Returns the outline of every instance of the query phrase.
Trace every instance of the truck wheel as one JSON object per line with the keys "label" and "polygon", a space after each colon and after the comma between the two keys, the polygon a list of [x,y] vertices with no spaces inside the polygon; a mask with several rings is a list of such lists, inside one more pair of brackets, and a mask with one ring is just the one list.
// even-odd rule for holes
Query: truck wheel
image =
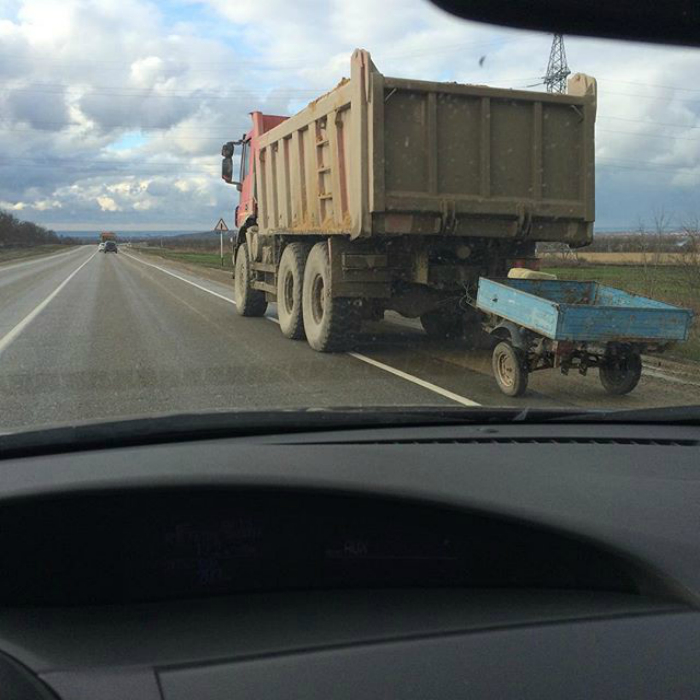
{"label": "truck wheel", "polygon": [[529,374],[522,352],[514,347],[507,341],[502,341],[494,348],[492,358],[492,366],[494,375],[499,388],[506,395],[515,397],[520,396],[527,390]]}
{"label": "truck wheel", "polygon": [[252,317],[258,317],[264,315],[267,308],[267,303],[264,292],[252,288],[251,285],[252,278],[250,266],[250,261],[248,255],[247,244],[245,243],[239,247],[236,255],[234,289],[234,298],[237,311],[241,316]]}
{"label": "truck wheel", "polygon": [[332,297],[328,243],[317,243],[311,250],[307,259],[304,274],[302,297],[303,315],[303,324],[308,343],[315,350],[322,352],[342,351],[349,349],[360,327],[360,310],[351,299]]}
{"label": "truck wheel", "polygon": [[282,255],[278,271],[277,296],[278,319],[282,333],[288,338],[296,340],[304,339],[304,328],[302,308],[302,295],[305,263],[308,253],[308,247],[302,243],[292,243],[285,248]]}
{"label": "truck wheel", "polygon": [[612,395],[623,395],[629,393],[636,387],[640,380],[642,369],[642,364],[641,357],[636,353],[631,353],[611,358],[607,358],[599,368],[599,375],[601,383],[606,391]]}
{"label": "truck wheel", "polygon": [[434,309],[420,316],[421,323],[425,331],[430,338],[443,339],[457,338],[461,336],[463,332],[463,319],[461,315],[451,310]]}

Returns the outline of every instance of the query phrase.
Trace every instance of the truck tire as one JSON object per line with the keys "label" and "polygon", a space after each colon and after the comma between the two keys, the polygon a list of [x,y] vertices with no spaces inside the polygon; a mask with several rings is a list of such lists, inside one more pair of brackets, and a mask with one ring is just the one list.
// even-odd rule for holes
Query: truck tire
{"label": "truck tire", "polygon": [[508,341],[502,341],[494,347],[492,358],[492,366],[495,379],[501,392],[509,396],[515,397],[520,396],[527,390],[529,374],[522,352],[516,348]]}
{"label": "truck tire", "polygon": [[278,319],[281,331],[287,338],[298,340],[305,338],[303,319],[302,298],[304,272],[308,251],[308,247],[302,243],[292,243],[285,248],[282,255],[278,271],[277,294]]}
{"label": "truck tire", "polygon": [[315,350],[322,352],[334,352],[347,350],[351,347],[360,328],[360,311],[352,299],[333,297],[331,288],[329,252],[327,243],[317,243],[311,250],[306,262],[302,295],[303,319],[304,329],[308,343]]}
{"label": "truck tire", "polygon": [[258,317],[263,316],[267,308],[267,303],[264,292],[252,288],[251,283],[252,279],[249,256],[248,255],[247,244],[243,243],[239,247],[236,255],[234,289],[234,300],[236,305],[236,309],[239,315],[247,317]]}
{"label": "truck tire", "polygon": [[631,353],[613,358],[607,358],[599,368],[599,376],[601,383],[606,391],[612,395],[624,395],[631,392],[636,387],[640,380],[642,371],[642,364],[641,357],[636,353]]}
{"label": "truck tire", "polygon": [[463,319],[461,315],[451,310],[435,309],[420,316],[420,320],[423,328],[428,336],[437,339],[448,339],[461,337],[463,330]]}

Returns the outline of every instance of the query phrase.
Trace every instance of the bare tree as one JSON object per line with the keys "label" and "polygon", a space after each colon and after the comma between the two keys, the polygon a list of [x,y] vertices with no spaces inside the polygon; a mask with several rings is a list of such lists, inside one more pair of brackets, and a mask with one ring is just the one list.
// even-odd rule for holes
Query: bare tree
{"label": "bare tree", "polygon": [[685,288],[685,292],[689,295],[696,293],[700,288],[700,219],[696,216],[687,221],[682,228],[683,234],[683,238],[679,245],[679,274]]}
{"label": "bare tree", "polygon": [[655,295],[660,279],[660,267],[663,262],[663,254],[666,243],[667,231],[671,222],[671,219],[663,210],[654,214],[654,226],[650,231],[645,229],[644,224],[640,223],[638,229],[639,235],[638,239],[641,255],[641,263],[642,293],[651,297]]}
{"label": "bare tree", "polygon": [[578,255],[577,251],[571,249],[567,243],[552,242],[538,244],[538,252],[547,262],[553,266],[562,267],[566,267],[577,266],[581,264],[581,260]]}

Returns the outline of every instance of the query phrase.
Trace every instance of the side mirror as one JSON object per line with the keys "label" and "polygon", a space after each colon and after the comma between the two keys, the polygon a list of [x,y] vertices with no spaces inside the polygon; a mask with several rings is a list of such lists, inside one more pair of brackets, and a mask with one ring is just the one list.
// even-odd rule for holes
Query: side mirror
{"label": "side mirror", "polygon": [[235,142],[227,142],[222,146],[221,153],[223,157],[222,164],[222,179],[229,184],[234,184],[240,192],[241,188],[241,183],[233,180],[233,157],[235,149]]}
{"label": "side mirror", "polygon": [[222,161],[222,174],[221,176],[224,181],[232,185],[233,179],[233,162],[231,157],[224,157]]}
{"label": "side mirror", "polygon": [[229,184],[233,184],[233,163],[232,159],[234,154],[235,149],[234,142],[226,142],[221,149],[221,154],[223,158],[222,163],[222,179]]}

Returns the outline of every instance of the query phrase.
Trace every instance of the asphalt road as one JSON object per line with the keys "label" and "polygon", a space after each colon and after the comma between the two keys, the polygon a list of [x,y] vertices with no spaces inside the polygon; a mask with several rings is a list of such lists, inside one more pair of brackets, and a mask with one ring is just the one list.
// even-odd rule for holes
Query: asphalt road
{"label": "asphalt road", "polygon": [[233,305],[231,280],[222,274],[189,268],[149,256],[96,253],[96,246],[86,246],[58,255],[0,267],[0,429],[17,429],[79,421],[213,409],[241,408],[250,409],[343,406],[424,405],[486,405],[628,407],[700,403],[700,381],[646,375],[633,395],[617,398],[606,396],[594,371],[587,378],[544,372],[533,375],[527,396],[510,400],[498,391],[490,374],[488,353],[471,351],[461,343],[447,345],[430,341],[414,322],[394,318],[368,327],[354,353],[329,355],[313,352],[305,343],[286,340],[277,329],[274,304],[263,319],[239,318]]}

